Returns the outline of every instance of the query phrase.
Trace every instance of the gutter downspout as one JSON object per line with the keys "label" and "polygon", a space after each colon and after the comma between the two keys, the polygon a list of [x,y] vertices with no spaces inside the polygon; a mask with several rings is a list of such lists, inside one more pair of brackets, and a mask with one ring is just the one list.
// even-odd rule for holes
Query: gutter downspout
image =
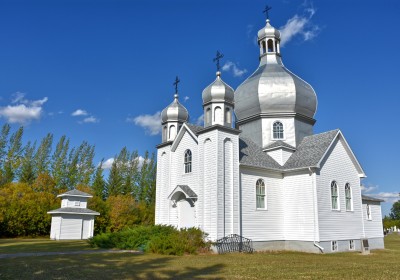
{"label": "gutter downspout", "polygon": [[313,198],[313,210],[314,218],[313,222],[314,226],[313,237],[313,245],[318,248],[321,252],[322,253],[324,253],[324,248],[319,245],[316,240],[316,205],[315,201],[316,197],[316,193],[315,195],[316,189],[315,176],[313,176],[315,174],[311,167],[309,167],[310,175],[311,176],[312,176],[312,180]]}

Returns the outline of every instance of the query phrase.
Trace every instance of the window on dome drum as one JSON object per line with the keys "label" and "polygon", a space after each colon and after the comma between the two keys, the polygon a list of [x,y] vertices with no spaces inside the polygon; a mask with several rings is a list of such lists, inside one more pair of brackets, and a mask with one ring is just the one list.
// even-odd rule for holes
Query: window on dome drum
{"label": "window on dome drum", "polygon": [[355,247],[354,240],[349,240],[349,250],[355,250]]}
{"label": "window on dome drum", "polygon": [[337,241],[331,241],[331,251],[334,252],[338,250],[338,248]]}
{"label": "window on dome drum", "polygon": [[273,52],[274,51],[273,48],[273,40],[271,39],[269,39],[267,43],[268,45],[268,52]]}
{"label": "window on dome drum", "polygon": [[345,193],[346,205],[346,209],[347,211],[351,211],[352,209],[352,199],[351,188],[349,183],[346,183],[345,188]]}
{"label": "window on dome drum", "polygon": [[279,121],[278,121],[273,124],[273,139],[284,139],[284,131],[283,124]]}
{"label": "window on dome drum", "polygon": [[192,172],[192,154],[190,150],[186,150],[184,156],[184,167],[185,173],[189,173]]}
{"label": "window on dome drum", "polygon": [[230,110],[228,107],[226,110],[226,118],[225,116],[226,123],[229,123],[230,125],[231,121],[231,117]]}
{"label": "window on dome drum", "polygon": [[265,41],[262,41],[262,53],[265,54],[266,52],[266,45]]}
{"label": "window on dome drum", "polygon": [[207,125],[211,123],[211,108],[207,108],[206,113],[206,121],[205,121]]}
{"label": "window on dome drum", "polygon": [[259,209],[265,209],[265,184],[263,180],[262,179],[258,179],[256,183],[256,208]]}
{"label": "window on dome drum", "polygon": [[338,189],[336,181],[332,181],[331,184],[331,198],[332,210],[339,210],[338,199]]}
{"label": "window on dome drum", "polygon": [[371,206],[368,204],[367,203],[366,208],[367,220],[372,220]]}

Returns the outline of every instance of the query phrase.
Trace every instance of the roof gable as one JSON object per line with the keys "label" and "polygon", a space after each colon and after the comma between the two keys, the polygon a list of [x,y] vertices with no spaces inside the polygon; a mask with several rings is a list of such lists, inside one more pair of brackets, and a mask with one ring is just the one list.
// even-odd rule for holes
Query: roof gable
{"label": "roof gable", "polygon": [[198,141],[197,135],[191,130],[194,129],[194,130],[198,127],[196,126],[192,126],[191,124],[191,129],[187,123],[184,123],[178,133],[178,134],[174,140],[171,147],[171,151],[174,152],[177,148],[185,133],[187,132],[193,139],[196,143],[197,145]]}

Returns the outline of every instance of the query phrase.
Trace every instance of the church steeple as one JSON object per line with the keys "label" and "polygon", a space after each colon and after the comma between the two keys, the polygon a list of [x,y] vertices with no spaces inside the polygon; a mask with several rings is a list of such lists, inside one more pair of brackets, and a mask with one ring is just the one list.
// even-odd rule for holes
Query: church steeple
{"label": "church steeple", "polygon": [[265,64],[266,63],[281,63],[280,54],[280,41],[281,35],[279,31],[273,27],[270,23],[268,12],[271,8],[267,6],[264,11],[267,15],[266,24],[258,33],[258,43],[260,50],[260,62]]}
{"label": "church steeple", "polygon": [[175,87],[174,101],[167,107],[163,110],[161,114],[162,124],[162,142],[173,141],[180,129],[183,123],[188,121],[189,115],[187,110],[178,100],[179,97],[178,92],[178,84],[180,81],[177,76],[173,84]]}
{"label": "church steeple", "polygon": [[219,62],[223,55],[217,50],[217,54],[213,61],[216,62],[217,68],[216,77],[215,81],[205,88],[202,93],[203,104],[204,114],[204,126],[206,127],[211,126],[216,124],[225,126],[232,127],[233,121],[234,97],[234,90],[221,79],[221,75]]}

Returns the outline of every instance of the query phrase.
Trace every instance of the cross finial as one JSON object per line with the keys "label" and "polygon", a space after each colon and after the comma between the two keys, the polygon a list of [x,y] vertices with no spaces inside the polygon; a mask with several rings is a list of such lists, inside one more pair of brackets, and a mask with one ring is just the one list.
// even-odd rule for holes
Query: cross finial
{"label": "cross finial", "polygon": [[220,59],[224,57],[224,55],[218,51],[217,50],[216,56],[213,60],[213,62],[216,62],[217,67],[217,71],[221,70],[220,69]]}
{"label": "cross finial", "polygon": [[173,84],[175,87],[175,94],[178,94],[178,84],[180,81],[177,75],[175,81]]}
{"label": "cross finial", "polygon": [[264,13],[266,14],[266,17],[269,21],[269,11],[273,8],[267,5],[266,6],[263,12]]}

